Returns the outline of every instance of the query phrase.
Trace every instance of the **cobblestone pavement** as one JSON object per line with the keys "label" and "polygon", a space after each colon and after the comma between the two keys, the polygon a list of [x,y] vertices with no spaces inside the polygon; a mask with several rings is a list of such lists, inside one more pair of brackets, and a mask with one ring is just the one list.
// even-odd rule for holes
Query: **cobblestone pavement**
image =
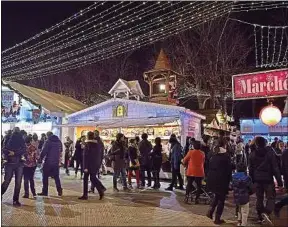
{"label": "cobblestone pavement", "polygon": [[[50,179],[49,198],[38,197],[35,199],[21,199],[22,206],[18,208],[12,207],[13,184],[13,180],[2,201],[2,225],[7,226],[111,226],[214,226],[212,221],[205,217],[208,206],[203,204],[197,205],[188,205],[183,203],[184,196],[182,191],[168,192],[161,190],[157,191],[148,189],[139,191],[135,190],[128,193],[120,192],[115,194],[112,190],[112,181],[111,176],[103,176],[101,180],[107,189],[104,200],[99,201],[97,193],[90,196],[88,201],[79,201],[77,197],[81,196],[82,188],[82,181],[72,176],[65,176],[62,172],[61,176],[63,191],[63,197],[58,197],[54,185],[54,181]],[[234,214],[235,209],[230,197],[229,198],[224,211],[224,217],[227,222],[224,226],[236,226]],[[276,225],[288,226],[288,209],[281,212],[282,219],[274,221]],[[41,192],[41,174],[36,172],[36,188],[37,192]],[[250,224],[252,226],[256,215],[253,212],[256,201],[252,201]],[[166,183],[162,183],[162,189],[169,185]],[[20,194],[23,195],[23,190]]]}

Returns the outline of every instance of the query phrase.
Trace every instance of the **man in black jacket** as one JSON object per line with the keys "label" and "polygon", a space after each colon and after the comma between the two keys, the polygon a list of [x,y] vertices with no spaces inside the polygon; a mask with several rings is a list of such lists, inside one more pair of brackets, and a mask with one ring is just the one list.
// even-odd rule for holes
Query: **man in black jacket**
{"label": "man in black jacket", "polygon": [[21,188],[22,179],[23,173],[23,155],[25,155],[26,151],[26,146],[23,138],[18,127],[15,127],[12,134],[10,138],[5,144],[3,151],[4,154],[7,158],[7,162],[5,165],[5,170],[4,181],[1,186],[1,195],[3,195],[7,190],[10,183],[12,179],[13,175],[15,175],[15,183],[13,199],[13,205],[16,206],[21,206],[20,202],[19,201],[19,196]]}
{"label": "man in black jacket", "polygon": [[144,187],[145,187],[145,171],[147,172],[148,182],[147,186],[150,187],[151,187],[151,164],[150,157],[149,155],[152,149],[152,145],[148,140],[148,135],[145,133],[143,133],[142,136],[142,140],[139,144],[140,158],[140,169],[141,175],[140,173],[141,181],[141,186]]}
{"label": "man in black jacket", "polygon": [[[283,183],[281,177],[280,171],[277,164],[275,154],[270,147],[266,147],[266,142],[265,138],[261,137],[257,137],[255,143],[257,148],[250,156],[249,174],[252,179],[253,183],[255,183],[257,201],[256,203],[256,207],[260,223],[261,222],[266,221],[271,224],[272,224],[271,220],[270,220],[269,216],[274,209],[276,192],[275,191],[274,178],[273,180],[274,175],[277,181],[278,187],[283,187]],[[264,193],[265,193],[267,201],[265,207],[263,203],[264,197]]]}
{"label": "man in black jacket", "polygon": [[[283,151],[282,158],[282,171],[284,179],[286,192],[288,193],[288,145],[287,148]],[[275,205],[275,209],[274,211],[275,215],[279,217],[280,210],[283,209],[281,208],[288,205],[288,195],[282,199],[282,200]]]}

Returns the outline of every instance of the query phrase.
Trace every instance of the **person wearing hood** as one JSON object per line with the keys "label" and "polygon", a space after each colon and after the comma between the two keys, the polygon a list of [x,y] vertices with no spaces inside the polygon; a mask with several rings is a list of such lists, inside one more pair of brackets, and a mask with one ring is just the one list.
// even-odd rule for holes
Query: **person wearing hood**
{"label": "person wearing hood", "polygon": [[51,132],[49,132],[48,134],[47,132],[48,138],[46,142],[45,142],[40,155],[39,163],[42,163],[44,159],[43,170],[43,185],[42,192],[37,195],[42,196],[48,196],[48,182],[49,176],[53,177],[54,178],[58,194],[58,196],[62,196],[63,191],[61,185],[59,174],[59,172],[61,161],[62,154],[63,150],[62,143],[58,137]]}
{"label": "person wearing hood", "polygon": [[174,184],[175,186],[177,182],[177,177],[179,181],[179,187],[176,189],[184,190],[183,184],[184,184],[182,176],[180,171],[181,161],[183,157],[182,152],[182,148],[175,135],[173,134],[172,134],[169,140],[169,142],[171,145],[171,164],[172,176],[172,180],[170,186],[164,190],[171,191],[173,191]]}
{"label": "person wearing hood", "polygon": [[247,222],[249,214],[249,206],[250,196],[252,193],[252,182],[251,178],[247,175],[247,168],[245,164],[241,162],[236,165],[237,173],[233,174],[232,179],[232,184],[234,197],[234,201],[238,208],[238,215],[237,213],[238,219],[238,226],[247,226]]}
{"label": "person wearing hood", "polygon": [[[275,193],[274,175],[278,183],[278,187],[282,188],[283,184],[279,168],[277,163],[275,154],[272,148],[266,146],[267,143],[264,137],[257,137],[255,141],[256,149],[255,151],[251,153],[250,157],[249,166],[249,174],[252,180],[255,185],[257,201],[256,202],[256,208],[258,215],[259,221],[261,224],[264,220],[270,224],[272,224],[269,216],[274,209],[276,191]],[[264,207],[264,193],[265,193],[267,201]]]}
{"label": "person wearing hood", "polygon": [[26,147],[25,142],[19,128],[15,127],[11,136],[11,137],[4,148],[3,149],[4,156],[7,157],[7,162],[5,165],[5,172],[4,181],[1,186],[1,195],[3,195],[7,190],[10,183],[12,179],[13,175],[15,175],[15,183],[13,199],[13,205],[16,206],[21,206],[20,202],[19,201],[19,196],[21,188],[21,185],[23,173],[23,166],[25,159],[23,159],[23,155],[27,154],[26,153]]}
{"label": "person wearing hood", "polygon": [[140,167],[141,175],[140,173],[141,179],[141,186],[144,187],[145,187],[145,172],[147,172],[148,183],[147,186],[150,187],[151,187],[151,162],[150,157],[149,155],[152,149],[152,145],[150,141],[148,141],[148,135],[145,133],[143,133],[142,136],[142,140],[139,144],[140,158]]}
{"label": "person wearing hood", "polygon": [[101,145],[96,139],[95,141],[94,133],[92,132],[88,132],[87,137],[87,139],[85,143],[85,147],[83,153],[83,166],[84,172],[83,189],[83,193],[82,197],[78,198],[81,200],[87,200],[88,198],[88,181],[89,175],[91,181],[93,185],[97,190],[99,194],[100,198],[100,200],[102,199],[106,190],[106,189],[101,182],[96,176],[98,172],[102,162]]}
{"label": "person wearing hood", "polygon": [[226,148],[227,146],[227,142],[225,138],[219,138],[217,145],[214,149],[215,154],[211,158],[209,164],[209,170],[207,180],[207,189],[214,193],[214,197],[206,216],[213,220],[213,215],[216,208],[214,224],[218,224],[217,225],[225,223],[221,218],[223,212],[225,200],[229,190],[229,186],[232,175],[232,168],[231,163],[230,156],[227,152]]}

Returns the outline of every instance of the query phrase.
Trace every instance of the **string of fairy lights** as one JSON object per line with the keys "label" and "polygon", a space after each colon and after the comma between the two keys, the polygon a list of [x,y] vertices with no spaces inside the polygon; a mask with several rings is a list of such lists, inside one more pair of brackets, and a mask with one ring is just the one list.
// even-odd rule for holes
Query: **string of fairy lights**
{"label": "string of fairy lights", "polygon": [[[22,57],[14,59],[15,60],[19,61],[18,64],[22,63],[22,64],[30,60],[32,60],[39,57],[45,56],[56,51],[58,51],[67,47],[69,47],[78,43],[81,42],[87,41],[87,40],[92,38],[97,35],[103,34],[104,32],[108,32],[112,31],[120,26],[119,23],[115,23],[115,26],[109,26],[109,29],[102,31],[95,28],[95,25],[92,26],[92,28],[90,27],[86,30],[93,30],[83,37],[81,36],[69,42],[67,42],[67,41],[75,36],[76,35],[73,35],[67,38],[60,42],[64,42],[65,44],[56,48],[52,48],[54,47],[56,43],[49,45],[42,49],[37,50],[32,52],[33,56],[32,56],[20,61],[19,60],[26,56],[22,54]],[[148,12],[148,8],[141,14],[137,14],[138,17],[145,13],[145,16],[150,16],[151,14],[159,12],[160,10],[164,10],[168,7],[171,7],[171,3],[170,5],[167,1],[166,5],[161,7],[157,10],[156,11],[154,5],[151,5],[149,11]],[[132,26],[127,30],[128,32],[133,30],[134,29],[138,30],[140,29],[145,30],[146,26],[147,27],[146,23],[137,23],[136,26]],[[103,47],[103,41],[106,40],[114,39],[114,34],[112,33],[113,34],[101,40],[101,43]],[[93,44],[93,45],[100,42],[99,41],[95,41],[84,46],[85,49]],[[12,63],[12,64],[5,66],[7,67],[2,67],[3,69],[11,67],[16,65],[16,63]],[[160,17],[163,17],[163,14],[162,16],[154,17],[160,20],[161,23],[164,20]],[[124,30],[117,34],[122,38],[124,37],[122,33],[120,36],[120,33],[127,32]],[[130,22],[135,19],[131,18],[129,22]],[[81,47],[76,49],[84,49]],[[156,21],[156,23],[160,23],[158,22]],[[167,18],[166,16],[165,21]],[[47,50],[48,48],[48,51],[44,51]],[[36,54],[39,53],[40,51],[40,54]]]}
{"label": "string of fairy lights", "polygon": [[284,67],[288,65],[288,37],[284,34],[288,34],[288,26],[266,26],[258,24],[255,24],[235,19],[231,19],[254,27],[254,37],[255,55],[255,59],[256,67],[264,68],[273,67]]}
{"label": "string of fairy lights", "polygon": [[[50,59],[45,60],[45,64],[51,64],[54,62],[52,61],[57,61],[60,59],[66,59],[72,55],[74,55],[86,52],[89,50],[91,50],[96,47],[91,44],[94,44],[98,42],[93,42],[95,43],[90,44],[85,47],[85,49],[78,48],[74,51],[75,50],[71,51],[64,56],[53,60],[52,58]],[[156,24],[151,23],[147,25],[138,24],[137,26],[138,26],[143,30],[145,31],[148,27]],[[108,45],[114,42],[116,42],[115,41],[112,36],[112,40],[108,38],[104,44],[102,39],[101,45],[106,44]],[[185,15],[184,13],[181,17],[181,21],[184,17],[185,19]],[[31,67],[25,68],[30,70],[32,69]],[[19,71],[17,71],[13,73],[19,73]],[[128,44],[131,44],[131,42],[130,40]],[[177,19],[178,18],[173,18],[173,20]],[[117,38],[116,41],[120,39],[120,38]],[[121,39],[122,37],[123,39],[123,35],[121,35]],[[187,16],[190,16],[190,13],[188,12],[189,15]],[[91,46],[89,49],[88,46]],[[72,53],[70,56],[70,52]],[[139,37],[136,38],[139,39]],[[98,45],[96,46],[97,48],[98,46]],[[78,61],[80,60],[78,59],[77,59]],[[157,19],[160,17],[156,18]],[[162,31],[163,27],[161,30]],[[152,20],[151,22],[153,22]],[[86,57],[85,55],[84,57]],[[151,40],[151,37],[150,38]],[[126,46],[126,43],[125,44]]]}
{"label": "string of fairy lights", "polygon": [[[136,46],[128,47],[130,46],[127,47],[126,43],[121,44],[121,46],[117,45],[113,47],[114,48],[109,50],[110,53],[104,56],[103,55],[99,57],[98,55],[98,57],[88,56],[90,57],[84,56],[84,62],[83,60],[80,64],[77,60],[77,64],[74,64],[70,62],[67,62],[65,69],[61,70],[56,69],[56,71],[52,70],[51,69],[51,68],[48,69],[49,73],[43,75],[43,71],[40,76],[39,74],[40,77],[45,76],[56,74],[70,70],[78,68],[82,66],[92,64],[96,61],[103,60],[107,59],[135,49],[135,47]],[[143,45],[153,43],[153,40],[149,39],[145,39],[142,43]],[[159,40],[167,38],[167,34],[166,34],[162,32],[158,37]],[[173,24],[176,33],[179,32],[179,25],[174,23]],[[122,48],[120,47],[125,47],[121,49],[121,51],[120,53],[118,50],[117,55],[115,53],[116,48]],[[26,79],[31,79],[39,76],[33,76],[31,77],[26,77]],[[61,64],[61,65],[63,69],[63,64]],[[186,29],[190,29],[188,28],[186,26]],[[140,44],[136,47],[140,46]],[[105,52],[104,50],[102,53]],[[92,57],[89,59],[87,58]],[[70,64],[70,66],[67,65]]]}
{"label": "string of fairy lights", "polygon": [[[22,80],[58,74],[116,56],[127,52],[132,51],[179,33],[198,25],[232,12],[238,12],[256,10],[266,10],[278,8],[288,8],[288,2],[223,2],[191,2],[171,1],[147,2],[127,1],[110,3],[108,2],[96,2],[63,21],[37,34],[29,39],[17,44],[12,47],[7,49],[2,52],[2,76],[7,80]],[[279,55],[279,47],[283,49],[287,44],[285,37],[286,28],[269,26],[269,47],[267,48],[267,40],[262,39],[263,46],[259,53],[255,54],[256,62],[261,61],[260,67],[283,64],[287,63],[287,49]],[[258,46],[258,38],[255,34],[255,47]],[[282,28],[282,34],[279,39],[278,31]],[[259,25],[254,30],[257,34]],[[266,44],[265,52],[263,49]]]}
{"label": "string of fairy lights", "polygon": [[[149,41],[154,40],[154,37],[159,34],[157,33],[159,32],[163,34],[165,32],[169,34],[174,34],[175,32],[169,30],[169,26],[166,26],[177,20],[178,24],[176,25],[184,24],[184,22],[188,17],[188,16],[192,18],[191,22],[196,19],[196,16],[190,16],[193,15],[197,15],[198,17],[202,17],[202,15],[203,10],[207,11],[207,5],[208,4],[202,2],[202,7],[195,7],[199,12],[196,12],[190,8],[194,7],[194,6],[190,6],[190,4],[186,4],[188,8],[183,8],[183,5],[181,6],[183,10],[179,12],[175,9],[171,12],[174,13],[169,15],[165,20],[165,24],[160,31],[156,32],[152,30],[148,31],[142,35],[137,35],[138,33],[136,34],[136,38],[135,35],[135,30],[131,31],[129,37],[133,37],[134,35],[135,39],[129,39],[128,41],[129,46],[137,46],[141,47],[141,45],[137,45],[137,43],[142,42],[141,38],[144,39],[149,37]],[[68,62],[64,64],[58,64],[51,66],[48,67],[48,70],[54,69],[58,66],[67,66],[67,64],[73,64],[77,62],[79,62],[79,60],[84,60],[88,58],[91,56],[95,57],[96,52],[90,54],[90,52],[86,52],[85,56],[82,56],[82,59],[76,58],[71,59],[70,54],[69,58],[69,62]],[[31,71],[25,74],[26,75],[31,75],[37,73],[43,72],[43,70],[37,70],[35,71]],[[210,6],[210,2],[208,10],[215,9],[213,14],[214,16],[216,11],[217,13],[217,10],[215,4],[211,7]],[[150,23],[150,20],[149,23],[153,24],[153,25],[156,29],[160,26],[155,26],[155,23],[152,19]],[[81,52],[77,52],[71,55],[74,56],[83,53],[83,51],[82,50]],[[220,9],[222,5],[226,6],[230,4],[224,3],[217,7]],[[23,77],[23,71],[19,70],[21,71],[17,71],[17,75],[21,74],[21,72]],[[5,72],[3,72],[3,76],[12,75]],[[178,29],[178,25],[176,28],[172,27],[176,32]],[[124,42],[123,41],[118,44],[115,45],[122,46],[120,45]],[[41,63],[37,63],[37,66],[42,66]],[[120,34],[118,32],[119,39],[121,36],[121,31]],[[111,45],[108,41],[107,44],[108,46],[112,46]],[[118,54],[114,49],[114,54],[116,55]],[[161,23],[163,24],[164,23],[164,19],[162,19]],[[203,17],[205,21],[205,19],[206,13]],[[145,31],[142,25],[141,29]],[[106,52],[107,52],[107,49],[102,49]],[[98,49],[98,54],[101,53],[101,49],[100,52]],[[32,68],[25,68],[29,70]],[[199,11],[199,8],[202,10],[202,11]],[[183,12],[187,12],[184,15]],[[101,57],[104,58],[103,54]],[[3,66],[4,70],[5,66]],[[45,69],[44,70],[47,70],[47,68]],[[99,41],[102,42],[102,40]],[[173,16],[170,15],[175,15]],[[56,62],[51,62],[54,63]]]}

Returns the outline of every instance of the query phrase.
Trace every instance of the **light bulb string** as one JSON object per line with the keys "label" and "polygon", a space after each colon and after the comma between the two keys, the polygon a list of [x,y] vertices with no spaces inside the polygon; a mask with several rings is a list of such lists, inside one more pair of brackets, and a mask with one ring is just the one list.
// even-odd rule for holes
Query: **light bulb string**
{"label": "light bulb string", "polygon": [[[91,63],[86,60],[80,64],[74,65],[73,66],[73,63],[71,68],[66,67],[64,70],[55,71],[51,71],[50,73],[43,74],[39,75],[39,77],[51,75],[57,73],[65,72],[65,71],[73,69],[78,68],[85,65],[92,64],[98,61],[107,59],[108,58],[124,53],[131,50],[135,49],[135,45],[131,46],[133,47],[125,45],[127,47],[120,51],[116,52],[110,49],[111,53],[106,55],[98,56],[98,58],[94,59],[92,59]],[[175,28],[176,32],[168,31],[170,35],[174,34],[178,34],[178,33],[191,28],[192,24],[191,24],[184,29],[179,30],[179,25],[177,24],[175,25],[176,29]],[[21,75],[16,75],[18,76],[11,77],[7,77],[9,80],[18,78],[25,79],[23,78],[29,79],[36,78],[36,76],[31,76],[29,77]],[[166,29],[165,32],[162,32],[162,35],[156,36],[156,41],[159,40],[167,38]],[[136,48],[139,48],[144,45],[151,43],[152,42],[148,40],[144,41],[146,40],[142,41],[140,45],[139,42],[136,46]],[[217,14],[222,15],[227,14],[227,11],[231,9],[231,8],[227,7],[229,8],[225,10],[222,10],[222,12],[217,12]],[[210,15],[210,19],[209,17],[205,18],[208,20],[215,18]],[[199,23],[195,23],[193,26],[195,26],[199,25]],[[37,74],[34,71],[33,74]],[[201,23],[202,22],[203,24],[203,21],[199,22]],[[105,53],[105,49],[103,52]],[[114,47],[117,48],[117,47],[118,46]]]}
{"label": "light bulb string", "polygon": [[[265,4],[261,3],[256,4],[252,5],[246,5],[249,3],[244,3],[241,5],[240,3],[236,3],[233,7],[232,11],[236,13],[245,11],[247,12],[252,11],[267,10],[274,9],[278,9],[287,8],[288,5],[286,1],[284,2],[274,2],[276,3],[266,2]],[[256,3],[255,1],[254,3]]]}
{"label": "light bulb string", "polygon": [[[102,4],[99,0],[98,2],[94,2],[93,4],[86,8],[73,15],[59,23],[53,26],[48,29],[46,29],[43,31],[20,43],[18,43],[15,45],[2,51],[2,54],[4,54],[16,48],[18,48],[31,41],[44,35],[56,29],[57,28],[59,28],[64,25],[68,22],[70,22],[75,19],[76,19],[80,16],[82,16],[89,12],[93,9],[101,4]],[[105,3],[103,0],[103,4]]]}
{"label": "light bulb string", "polygon": [[[92,55],[93,56],[96,54],[94,53],[93,53],[89,55],[84,55],[86,56],[82,57],[82,59],[85,58],[83,59],[90,57]],[[131,39],[122,44],[122,45],[126,46],[125,45],[130,44],[131,41],[133,41]],[[139,39],[144,38],[148,35],[149,37],[149,34],[145,34],[143,35],[138,37]],[[4,76],[8,74],[7,73],[3,73]],[[78,61],[81,59],[77,58],[76,61]],[[168,26],[167,24],[165,27],[164,25],[164,28]],[[19,71],[16,73],[21,73]],[[54,65],[55,68],[57,65]],[[162,27],[161,30],[163,29]],[[61,62],[60,64],[62,64]],[[31,71],[30,73],[32,73]]]}
{"label": "light bulb string", "polygon": [[254,23],[250,23],[245,21],[233,18],[229,18],[229,20],[236,21],[241,23],[246,24],[253,26],[264,28],[264,27],[268,27],[273,29],[276,28],[280,28],[284,29],[288,27],[288,26],[279,26],[263,25]]}
{"label": "light bulb string", "polygon": [[[112,13],[115,13],[113,9],[117,7],[118,7],[118,5],[122,5],[118,10],[123,8],[127,6],[128,5],[123,5],[122,4],[122,2],[121,2],[117,4],[116,4],[100,13],[97,18],[95,15],[90,18],[80,22],[79,23],[67,28],[54,36],[50,37],[39,42],[34,45],[27,47],[22,50],[12,54],[11,53],[8,57],[2,56],[2,59],[5,60],[9,57],[17,55],[24,52],[25,51],[30,51],[40,46],[46,45],[46,44],[58,39],[59,38],[66,35],[76,31],[88,25],[85,23],[93,23],[100,19],[105,17],[100,15],[102,15],[105,12],[110,10],[111,11],[107,14],[105,16],[108,16]],[[132,4],[131,2],[127,4],[129,5]],[[89,20],[94,19],[91,21]]]}
{"label": "light bulb string", "polygon": [[[74,56],[88,51],[94,49],[99,46],[104,46],[102,45],[108,44],[108,46],[111,42],[110,37],[108,37],[103,40],[99,40],[98,42],[97,41],[91,44],[86,46],[84,50],[83,47],[80,47],[75,50],[72,50],[62,55],[64,55],[63,57],[59,57],[55,60],[56,59],[53,60],[54,57],[52,57],[48,59],[45,60],[46,64],[51,64],[56,61],[62,60],[71,56]],[[143,26],[145,25],[138,24],[143,31],[143,28],[147,29],[147,28],[155,26],[158,26],[158,24],[153,23],[153,20],[150,24]],[[185,18],[186,14],[190,16],[189,9],[188,7],[188,13],[181,12],[180,18]],[[121,33],[121,37],[117,39],[116,40],[116,41],[124,38],[127,36],[129,37],[129,34],[125,36],[124,34],[124,37]],[[19,70],[16,71],[14,70],[8,72],[8,73],[13,72],[18,72],[16,73],[22,72],[23,69],[22,67],[19,72]],[[174,20],[177,19],[178,21],[178,17],[172,17],[173,21]],[[30,65],[26,67],[23,68],[31,69]],[[95,45],[93,44],[98,43],[100,44],[95,46]],[[36,65],[40,62],[38,62],[33,65]],[[169,18],[171,18],[171,16],[168,15]],[[106,42],[103,41],[106,39]],[[92,46],[89,48],[87,47]],[[3,74],[6,75],[6,74],[7,73]],[[171,13],[170,11],[169,14]]]}
{"label": "light bulb string", "polygon": [[[50,51],[42,53],[43,54],[32,57],[28,58],[25,56],[24,55],[25,61],[20,62],[20,63],[14,62],[11,64],[2,66],[2,69],[5,69],[22,63],[22,64],[30,60],[36,59],[36,58],[48,55],[49,53],[53,53],[54,52],[70,46],[76,44],[77,44],[77,40],[84,41],[95,36],[96,34],[99,35],[99,34],[100,33],[92,31],[92,32],[86,35],[85,34],[85,39],[78,38],[72,42],[68,42],[68,46],[67,44],[56,48],[46,47],[50,49]],[[104,40],[106,40],[114,37],[115,35],[115,34],[113,34],[101,40],[98,40],[92,43],[88,44],[84,46],[85,49],[90,46],[94,45],[96,43],[100,43]],[[143,22],[142,24],[140,23],[129,28],[128,31],[134,28],[141,27],[142,26],[147,27],[144,25],[148,22]],[[151,15],[154,13],[153,10],[156,8],[153,8],[151,13],[147,14],[147,16]],[[116,34],[119,34],[127,32],[127,31],[123,30],[121,32]],[[160,9],[156,11],[156,13],[162,10],[162,8],[160,8]],[[83,49],[83,47],[80,47],[76,49]],[[163,15],[160,17],[160,16],[155,19],[161,18]],[[121,27],[118,22],[118,26],[116,27]],[[165,19],[169,18],[168,16],[167,18],[163,18]],[[169,5],[167,8],[170,7]],[[183,8],[185,7],[180,7]],[[109,31],[104,31],[107,32]]]}

